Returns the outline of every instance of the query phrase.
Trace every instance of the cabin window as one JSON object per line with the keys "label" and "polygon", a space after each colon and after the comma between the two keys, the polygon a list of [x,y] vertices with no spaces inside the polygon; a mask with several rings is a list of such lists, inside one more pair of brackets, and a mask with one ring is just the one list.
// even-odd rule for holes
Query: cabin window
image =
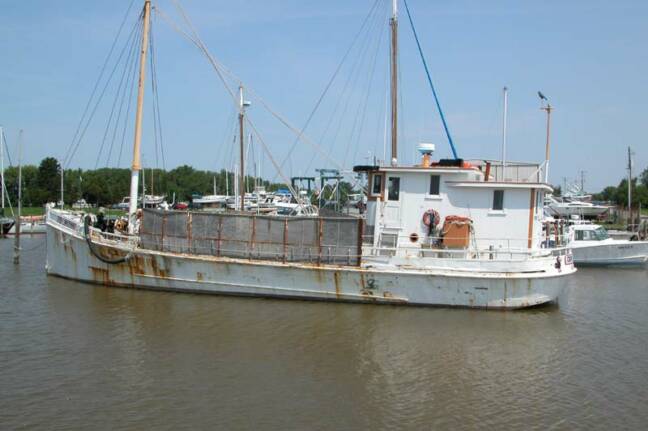
{"label": "cabin window", "polygon": [[400,185],[400,178],[398,177],[389,177],[388,182],[388,200],[393,201],[398,201],[399,199]]}
{"label": "cabin window", "polygon": [[494,190],[493,197],[493,202],[492,209],[496,211],[502,211],[504,208],[504,190]]}
{"label": "cabin window", "polygon": [[585,240],[584,239],[584,231],[576,231],[575,234],[575,239],[579,241]]}
{"label": "cabin window", "polygon": [[429,194],[432,195],[439,195],[440,193],[440,176],[438,175],[431,175],[430,177],[430,181]]}
{"label": "cabin window", "polygon": [[383,176],[378,174],[377,175],[373,175],[372,194],[373,195],[380,195],[382,192],[382,182]]}

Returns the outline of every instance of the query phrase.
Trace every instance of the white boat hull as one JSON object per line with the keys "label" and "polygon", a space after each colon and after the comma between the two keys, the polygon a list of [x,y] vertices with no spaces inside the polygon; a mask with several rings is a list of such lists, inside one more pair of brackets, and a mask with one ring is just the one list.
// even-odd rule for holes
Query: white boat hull
{"label": "white boat hull", "polygon": [[[273,262],[168,253],[137,249],[126,262],[119,264],[106,264],[92,254],[85,240],[78,232],[48,222],[47,233],[47,274],[104,285],[188,292],[341,301],[384,304],[401,304],[510,309],[529,307],[556,301],[567,280],[567,276],[575,271],[572,265],[566,265],[563,270],[549,275],[542,271],[534,273],[475,273],[447,270],[388,270],[373,268]],[[122,255],[126,252],[117,246],[95,245],[105,257]]]}
{"label": "white boat hull", "polygon": [[[42,234],[46,233],[46,226],[44,222],[37,222],[33,223],[29,222],[21,222],[21,234],[25,235],[34,234]],[[10,234],[16,234],[16,227],[15,225],[7,232]]]}
{"label": "white boat hull", "polygon": [[576,265],[640,265],[648,263],[648,242],[630,241],[616,241],[605,243],[571,248]]}

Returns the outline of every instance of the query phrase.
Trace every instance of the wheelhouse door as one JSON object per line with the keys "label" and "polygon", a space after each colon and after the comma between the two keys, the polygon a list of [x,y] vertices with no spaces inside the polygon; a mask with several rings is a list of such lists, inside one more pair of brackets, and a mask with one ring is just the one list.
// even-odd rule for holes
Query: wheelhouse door
{"label": "wheelhouse door", "polygon": [[401,183],[401,178],[396,176],[387,176],[387,189],[384,214],[385,227],[390,228],[401,228],[401,195],[400,191]]}

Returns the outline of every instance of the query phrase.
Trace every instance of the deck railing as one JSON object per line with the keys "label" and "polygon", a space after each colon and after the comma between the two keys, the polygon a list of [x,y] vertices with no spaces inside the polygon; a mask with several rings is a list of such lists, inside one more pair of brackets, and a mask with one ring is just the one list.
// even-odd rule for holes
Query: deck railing
{"label": "deck railing", "polygon": [[[275,250],[270,249],[267,244],[250,243],[248,239],[242,239],[235,244],[232,240],[226,244],[220,243],[217,238],[202,238],[189,244],[184,241],[170,241],[166,238],[163,251],[172,253],[230,257],[254,260],[270,260],[282,262],[294,262],[314,264],[332,264],[356,266],[366,259],[400,257],[432,258],[443,260],[466,260],[485,261],[492,260],[523,261],[536,258],[565,255],[570,251],[566,248],[528,248],[512,246],[511,243],[528,239],[499,239],[478,238],[465,248],[444,248],[441,244],[441,238],[425,238],[428,243],[405,245],[410,237],[398,237],[394,246],[373,246],[373,236],[363,236],[362,251],[340,244],[329,243],[316,248],[284,243]],[[98,244],[115,245],[132,249],[142,246],[147,249],[146,244],[140,244],[140,236],[103,232],[91,226],[90,233],[92,241]],[[49,211],[47,217],[48,222],[60,225],[79,234],[85,235],[82,215],[66,214]],[[486,240],[506,242],[507,246],[495,247],[476,247],[476,241],[488,241]]]}

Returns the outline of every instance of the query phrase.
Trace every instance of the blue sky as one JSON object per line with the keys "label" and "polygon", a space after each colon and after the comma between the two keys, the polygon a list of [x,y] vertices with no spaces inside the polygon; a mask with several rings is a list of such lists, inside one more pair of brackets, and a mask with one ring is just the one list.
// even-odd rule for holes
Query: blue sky
{"label": "blue sky", "polygon": [[[454,1],[408,0],[459,155],[465,158],[499,158],[501,141],[502,86],[510,87],[509,112],[508,159],[542,161],[544,154],[544,118],[535,92],[542,90],[556,108],[554,112],[551,182],[559,185],[563,177],[574,178],[584,169],[587,188],[594,192],[623,178],[627,145],[636,150],[635,166],[640,170],[648,166],[648,2],[624,0],[518,1]],[[35,163],[45,156],[61,157],[70,144],[85,105],[130,0],[92,1],[3,0],[0,21],[0,120],[13,151],[20,128],[24,130],[25,162]],[[295,126],[302,127],[375,0],[331,1],[262,0],[230,1],[182,0],[182,4],[212,54]],[[160,103],[167,169],[184,163],[207,169],[232,166],[234,113],[232,103],[205,58],[156,14],[154,21]],[[339,164],[364,163],[371,154],[382,159],[383,147],[389,1],[381,0],[305,133]],[[438,157],[448,157],[450,153],[401,3],[402,120],[400,134],[400,160],[411,163],[415,145],[421,141],[436,143]],[[285,159],[295,137],[254,100],[249,114],[278,163]],[[115,89],[111,85],[70,166],[94,168]],[[311,174],[313,169],[332,165],[307,144],[299,144],[284,165],[284,176]],[[144,162],[155,166],[150,89],[145,112]],[[155,1],[165,15],[181,21],[170,0]],[[128,166],[132,136],[129,130],[120,166]],[[276,175],[267,156],[262,158],[263,175],[272,178]],[[102,153],[98,166],[117,165],[116,156],[109,160]],[[130,28],[137,14],[131,12],[126,25]]]}

